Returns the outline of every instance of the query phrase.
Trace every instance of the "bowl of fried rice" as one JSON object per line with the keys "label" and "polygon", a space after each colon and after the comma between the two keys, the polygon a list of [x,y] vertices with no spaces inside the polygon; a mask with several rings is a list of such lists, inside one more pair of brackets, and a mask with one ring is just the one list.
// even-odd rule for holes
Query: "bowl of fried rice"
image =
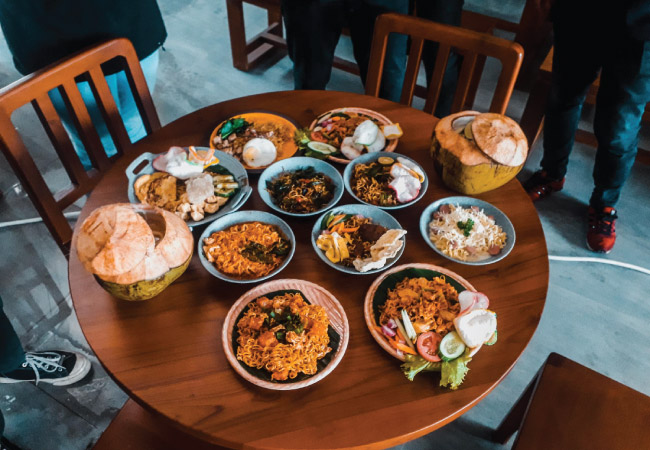
{"label": "bowl of fried rice", "polygon": [[274,214],[260,211],[238,211],[219,218],[210,224],[203,232],[198,242],[198,253],[202,264],[209,273],[218,278],[233,283],[253,283],[273,277],[288,265],[295,252],[295,237],[289,225]]}

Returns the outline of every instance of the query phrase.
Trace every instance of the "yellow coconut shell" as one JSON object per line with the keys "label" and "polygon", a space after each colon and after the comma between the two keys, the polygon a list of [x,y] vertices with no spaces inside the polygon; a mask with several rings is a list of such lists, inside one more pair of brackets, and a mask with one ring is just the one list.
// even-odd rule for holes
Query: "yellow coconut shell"
{"label": "yellow coconut shell", "polygon": [[153,297],[161,292],[186,269],[192,254],[194,245],[192,234],[184,221],[172,213],[158,208],[146,205],[116,204],[102,207],[93,212],[83,223],[77,237],[77,253],[85,268],[95,275],[100,285],[116,297],[128,300],[144,300]]}
{"label": "yellow coconut shell", "polygon": [[[434,160],[434,165],[444,184],[448,187],[463,194],[474,195],[489,191],[498,188],[514,178],[521,169],[525,160],[525,153],[522,158],[522,145],[518,139],[514,145],[499,145],[498,135],[506,135],[509,127],[514,124],[520,132],[518,125],[510,119],[497,121],[500,128],[497,132],[493,132],[484,124],[497,120],[494,116],[505,117],[505,116],[489,114],[488,120],[480,120],[478,128],[473,125],[484,115],[474,111],[463,111],[446,117],[440,120],[436,126],[431,148],[431,153]],[[508,165],[497,162],[487,154],[477,145],[477,141],[488,143],[490,152],[505,160],[516,165]],[[456,124],[467,122],[468,116],[473,117],[472,132],[478,135],[469,140],[463,132],[464,127]],[[508,154],[509,148],[515,156]],[[512,134],[519,136],[516,130]]]}

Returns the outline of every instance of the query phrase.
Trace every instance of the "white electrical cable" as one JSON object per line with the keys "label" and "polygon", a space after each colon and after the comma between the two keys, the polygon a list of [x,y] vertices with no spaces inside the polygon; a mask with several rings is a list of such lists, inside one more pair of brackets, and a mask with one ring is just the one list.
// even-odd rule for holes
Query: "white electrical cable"
{"label": "white electrical cable", "polygon": [[[35,217],[37,218],[26,219],[4,222],[0,222],[0,229],[14,226],[18,226],[23,225],[40,222],[43,220],[41,217]],[[70,212],[66,212],[63,214],[66,218],[71,219],[75,219],[79,217],[81,211],[74,211]]]}
{"label": "white electrical cable", "polygon": [[584,262],[588,262],[606,264],[617,266],[640,272],[645,274],[650,275],[650,269],[627,263],[611,260],[601,258],[587,257],[573,257],[561,256],[549,255],[549,260],[556,261]]}

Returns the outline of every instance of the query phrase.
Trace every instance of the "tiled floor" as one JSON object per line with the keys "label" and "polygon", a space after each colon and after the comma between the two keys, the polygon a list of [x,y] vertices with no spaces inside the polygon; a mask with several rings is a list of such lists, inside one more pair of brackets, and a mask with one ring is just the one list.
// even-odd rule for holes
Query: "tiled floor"
{"label": "tiled floor", "polygon": [[[557,351],[650,396],[650,303],[647,298],[650,278],[640,273],[609,266],[586,263],[552,262],[547,303],[538,331],[510,375],[486,399],[461,418],[442,429],[398,448],[410,449],[501,448],[484,439],[489,429],[496,426],[551,350]],[[160,0],[169,35],[161,59],[154,99],[163,124],[209,104],[239,96],[293,88],[291,65],[287,57],[272,66],[244,74],[231,67],[224,3],[204,0]],[[73,349],[92,356],[77,323],[69,297],[66,262],[42,224],[0,229],[0,292],[8,314],[27,349],[62,348]],[[126,399],[93,357],[93,373],[84,381],[64,389],[28,384],[0,386],[0,406],[7,419],[7,436],[25,449],[85,449],[95,441]],[[538,205],[551,255],[594,256],[584,248],[586,202],[590,191],[594,149],[577,144],[570,163],[570,174],[565,191]],[[636,165],[620,203],[619,240],[613,253],[604,257],[650,267],[650,242],[646,230],[650,215],[650,206],[647,201],[650,187],[650,166]],[[0,203],[0,221],[37,216],[26,197],[11,188],[17,182],[5,160],[0,156],[0,190],[5,194]],[[27,130],[29,148],[37,148],[38,165],[47,168],[48,179],[60,184],[63,175],[52,162],[53,154],[43,143],[43,136],[32,132],[33,115],[23,112],[15,119],[20,129]],[[501,1],[466,1],[471,8],[480,10],[501,8],[506,18],[516,18],[523,2],[511,0],[506,8]],[[4,40],[0,42],[0,85],[5,85],[18,78]],[[356,77],[334,70],[329,89],[362,92],[362,85]],[[516,91],[508,113],[518,120],[527,96]],[[251,26],[262,24],[266,20],[259,9],[245,7]],[[541,156],[537,148],[522,177],[536,166]],[[349,41],[342,40],[338,53],[350,55]],[[478,103],[485,103],[483,94]]]}

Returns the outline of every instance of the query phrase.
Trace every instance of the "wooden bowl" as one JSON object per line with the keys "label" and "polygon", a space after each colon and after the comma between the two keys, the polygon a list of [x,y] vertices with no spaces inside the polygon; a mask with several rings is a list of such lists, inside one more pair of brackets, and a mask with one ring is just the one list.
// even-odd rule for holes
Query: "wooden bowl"
{"label": "wooden bowl", "polygon": [[[376,279],[369,289],[366,295],[364,305],[364,314],[367,326],[370,332],[379,345],[390,354],[399,360],[404,361],[404,356],[400,356],[395,349],[391,346],[383,335],[374,327],[378,326],[374,301],[375,294],[382,284],[389,276],[414,269],[415,270],[423,270],[433,272],[432,276],[444,275],[449,283],[456,288],[458,292],[468,289],[468,290],[475,291],[474,287],[466,280],[457,274],[445,268],[429,264],[414,263],[397,266],[386,272]],[[409,275],[405,273],[402,279]]]}
{"label": "wooden bowl", "polygon": [[[246,380],[257,386],[274,390],[294,390],[309,386],[325,378],[340,363],[347,348],[349,337],[349,324],[343,307],[333,295],[321,286],[307,281],[295,279],[278,279],[260,285],[250,290],[241,296],[231,308],[225,319],[222,331],[222,342],[227,359],[235,371]],[[263,295],[284,290],[298,290],[302,292],[308,303],[322,306],[326,311],[330,321],[328,334],[330,334],[332,351],[319,361],[319,368],[317,373],[313,375],[300,374],[296,379],[283,381],[270,381],[270,373],[262,369],[251,368],[236,358],[236,343],[233,335],[241,315],[248,304]],[[338,345],[334,348],[332,339],[334,332],[339,338]],[[262,372],[269,377],[261,376]],[[327,362],[321,367],[323,361]]]}
{"label": "wooden bowl", "polygon": [[[309,128],[312,130],[318,125],[318,121],[325,115],[338,112],[351,112],[365,115],[377,120],[382,125],[388,125],[394,123],[392,121],[382,114],[378,112],[369,109],[353,107],[344,107],[330,110],[319,115],[311,124]],[[382,152],[393,152],[397,146],[399,139],[386,140],[388,141]],[[344,157],[329,156],[328,159],[337,163],[348,164],[351,160]]]}

